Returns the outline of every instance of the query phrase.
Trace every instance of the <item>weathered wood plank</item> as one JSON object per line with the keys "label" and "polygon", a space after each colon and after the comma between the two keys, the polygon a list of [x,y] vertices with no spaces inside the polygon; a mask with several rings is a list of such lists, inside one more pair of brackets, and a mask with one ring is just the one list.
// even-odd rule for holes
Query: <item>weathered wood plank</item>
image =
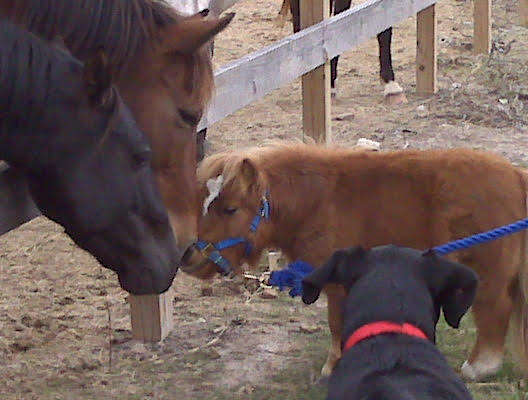
{"label": "weathered wood plank", "polygon": [[435,4],[417,13],[417,36],[416,77],[416,87],[417,93],[427,95],[435,93],[437,89],[437,47],[436,32],[437,22],[435,10]]}
{"label": "weathered wood plank", "polygon": [[40,215],[40,212],[29,195],[27,188],[27,184],[22,174],[0,161],[0,235],[14,229]]}
{"label": "weathered wood plank", "polygon": [[[303,134],[313,139],[317,143],[322,143],[329,144],[331,141],[331,110],[330,87],[330,62],[328,61],[322,65],[302,76],[303,119]],[[301,29],[304,29],[329,17],[330,13],[330,7],[329,0],[304,0],[300,2],[300,15]]]}
{"label": "weathered wood plank", "polygon": [[263,49],[241,58],[219,69],[215,74],[216,93],[212,100],[208,112],[201,122],[198,129],[203,129],[217,122],[241,108],[253,102],[274,90],[292,82],[304,74],[323,64],[331,58],[352,49],[391,26],[396,25],[405,19],[434,4],[437,0],[371,0],[301,31]]}
{"label": "weathered wood plank", "polygon": [[491,0],[474,0],[474,33],[473,44],[474,52],[478,54],[489,54],[491,50],[491,43],[492,39],[491,30]]}

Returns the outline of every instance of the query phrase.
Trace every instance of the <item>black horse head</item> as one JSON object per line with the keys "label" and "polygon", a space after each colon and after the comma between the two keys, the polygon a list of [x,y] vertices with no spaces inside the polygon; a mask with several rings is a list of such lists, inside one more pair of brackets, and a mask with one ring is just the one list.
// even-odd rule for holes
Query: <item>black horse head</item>
{"label": "black horse head", "polygon": [[175,242],[174,236],[150,169],[150,146],[112,84],[103,52],[84,65],[72,57],[62,44],[45,42],[5,21],[0,21],[0,157],[26,173],[30,192],[37,205],[45,215],[63,226],[68,234],[78,245],[92,254],[104,266],[117,272],[122,288],[136,294],[159,293],[168,289],[176,273],[181,253]]}

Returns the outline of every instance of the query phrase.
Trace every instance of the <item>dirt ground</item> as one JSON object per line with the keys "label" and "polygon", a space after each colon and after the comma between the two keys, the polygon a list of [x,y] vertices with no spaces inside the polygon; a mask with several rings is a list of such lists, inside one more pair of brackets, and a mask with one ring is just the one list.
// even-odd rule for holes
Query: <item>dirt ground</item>
{"label": "dirt ground", "polygon": [[[132,342],[126,295],[119,287],[113,274],[101,268],[90,256],[76,248],[58,226],[42,217],[0,237],[0,399],[324,399],[324,387],[318,384],[318,372],[324,360],[327,334],[324,300],[309,308],[284,294],[273,300],[262,299],[251,284],[214,280],[211,292],[204,291],[200,282],[180,273],[173,286],[175,329],[163,343],[148,345]],[[333,101],[333,141],[339,145],[352,146],[362,137],[380,142],[383,149],[469,147],[497,151],[521,166],[528,164],[528,29],[518,27],[517,1],[504,0],[493,3],[493,54],[489,57],[472,55],[472,1],[446,0],[438,4],[439,54],[438,95],[421,98],[414,93],[415,19],[410,19],[394,29],[393,54],[397,79],[407,92],[408,104],[392,107],[384,105],[378,73],[378,51],[375,39],[342,56],[339,67],[339,94]],[[300,85],[297,81],[229,117],[209,130],[209,153],[261,143],[268,139],[302,138]],[[291,24],[278,29],[273,23],[281,3],[277,0],[243,0],[234,7],[237,17],[216,43],[215,62],[218,67],[290,34]],[[524,399],[526,389],[510,361],[496,382],[471,386],[477,399]],[[470,321],[466,321],[463,330],[450,333],[443,346],[455,368],[459,367],[473,340],[474,332]]]}

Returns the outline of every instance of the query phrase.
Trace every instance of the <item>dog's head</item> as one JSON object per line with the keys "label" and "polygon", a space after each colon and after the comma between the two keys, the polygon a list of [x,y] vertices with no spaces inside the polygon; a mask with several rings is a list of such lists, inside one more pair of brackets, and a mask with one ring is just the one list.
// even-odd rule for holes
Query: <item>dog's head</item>
{"label": "dog's head", "polygon": [[431,251],[425,253],[413,249],[389,245],[366,250],[360,247],[354,247],[336,251],[326,263],[303,279],[303,301],[307,304],[311,304],[317,300],[323,287],[330,283],[342,284],[349,291],[362,280],[369,279],[369,274],[375,273],[378,281],[382,277],[392,278],[386,274],[398,274],[398,278],[404,281],[408,278],[418,282],[428,290],[438,314],[441,307],[449,325],[457,329],[461,319],[468,310],[474,299],[477,286],[478,278],[475,272],[463,265],[438,256]]}

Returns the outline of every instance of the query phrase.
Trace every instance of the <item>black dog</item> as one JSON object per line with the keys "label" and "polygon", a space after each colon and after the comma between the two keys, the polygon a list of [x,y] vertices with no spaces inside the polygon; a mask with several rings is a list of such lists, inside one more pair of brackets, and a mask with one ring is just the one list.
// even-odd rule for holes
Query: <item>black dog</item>
{"label": "black dog", "polygon": [[303,300],[307,305],[315,302],[326,283],[342,283],[348,292],[344,311],[343,356],[330,377],[328,395],[328,400],[430,400],[434,399],[457,400],[472,398],[462,381],[448,365],[445,359],[435,346],[435,328],[442,308],[446,320],[451,327],[458,328],[460,320],[472,304],[476,292],[478,277],[472,270],[462,265],[437,256],[432,252],[425,253],[415,250],[391,245],[378,247],[368,251],[358,247],[336,251],[324,266],[316,270],[303,279]]}

